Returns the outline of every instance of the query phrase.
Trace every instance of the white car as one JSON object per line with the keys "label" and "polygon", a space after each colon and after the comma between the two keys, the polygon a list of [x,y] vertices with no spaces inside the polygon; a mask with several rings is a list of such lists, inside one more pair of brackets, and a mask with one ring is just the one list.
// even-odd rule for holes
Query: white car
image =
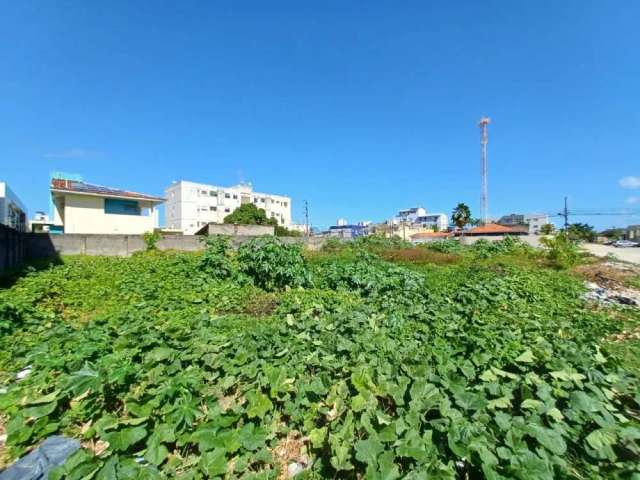
{"label": "white car", "polygon": [[635,242],[627,240],[619,240],[615,242],[614,241],[613,246],[620,248],[624,248],[635,247],[639,245]]}

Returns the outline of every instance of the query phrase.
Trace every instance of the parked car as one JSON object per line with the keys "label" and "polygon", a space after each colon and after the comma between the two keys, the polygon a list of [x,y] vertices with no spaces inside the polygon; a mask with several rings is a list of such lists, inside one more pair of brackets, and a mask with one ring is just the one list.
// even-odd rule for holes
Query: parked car
{"label": "parked car", "polygon": [[638,246],[638,243],[632,241],[626,240],[619,240],[615,242],[614,241],[613,246],[620,248],[625,248],[634,247]]}

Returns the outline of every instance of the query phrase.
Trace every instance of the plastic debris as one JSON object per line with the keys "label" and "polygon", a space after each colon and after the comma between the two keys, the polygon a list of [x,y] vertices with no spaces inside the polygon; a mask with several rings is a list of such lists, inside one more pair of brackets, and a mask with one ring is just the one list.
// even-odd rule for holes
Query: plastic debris
{"label": "plastic debris", "polygon": [[44,480],[48,478],[48,474],[53,468],[64,464],[68,457],[80,448],[80,441],[62,436],[53,436],[46,439],[42,444],[25,456],[18,460],[4,471],[0,473],[0,480]]}
{"label": "plastic debris", "polygon": [[29,365],[15,375],[18,380],[20,380],[28,376],[32,371],[32,367],[33,366]]}

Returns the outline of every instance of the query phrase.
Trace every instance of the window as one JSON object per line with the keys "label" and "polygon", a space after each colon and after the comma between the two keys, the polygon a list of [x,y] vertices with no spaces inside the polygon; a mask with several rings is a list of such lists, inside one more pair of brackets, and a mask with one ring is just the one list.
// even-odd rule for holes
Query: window
{"label": "window", "polygon": [[256,197],[254,197],[253,200],[254,203],[258,203],[258,198]]}
{"label": "window", "polygon": [[207,195],[207,191],[206,190],[202,190],[200,193],[203,195]]}
{"label": "window", "polygon": [[215,191],[211,191],[210,190],[209,195],[213,197],[217,197],[217,192]]}
{"label": "window", "polygon": [[114,199],[106,198],[104,201],[104,208],[105,214],[135,215],[141,215],[141,210],[139,205],[137,201],[132,200]]}
{"label": "window", "polygon": [[210,211],[217,211],[217,207],[215,206],[211,206],[210,209]]}
{"label": "window", "polygon": [[261,198],[260,201],[263,203],[265,203],[265,198]]}
{"label": "window", "polygon": [[225,212],[228,213],[230,212],[230,208],[225,208]]}
{"label": "window", "polygon": [[284,206],[287,207],[288,206],[288,202],[283,202]]}
{"label": "window", "polygon": [[233,199],[237,199],[238,198],[236,194],[234,194],[233,197]]}
{"label": "window", "polygon": [[225,198],[230,198],[230,194],[229,193],[225,193]]}

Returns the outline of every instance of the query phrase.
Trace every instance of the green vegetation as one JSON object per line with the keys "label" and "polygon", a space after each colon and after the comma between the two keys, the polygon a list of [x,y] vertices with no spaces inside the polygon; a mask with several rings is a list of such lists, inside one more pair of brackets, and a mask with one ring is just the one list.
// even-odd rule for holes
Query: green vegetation
{"label": "green vegetation", "polygon": [[597,238],[597,234],[593,227],[587,224],[583,223],[575,223],[568,226],[567,232],[571,240],[578,241],[594,242]]}
{"label": "green vegetation", "polygon": [[143,239],[145,243],[146,249],[148,251],[157,250],[157,243],[161,238],[161,234],[156,231],[152,232],[147,232],[143,234]]}
{"label": "green vegetation", "polygon": [[460,229],[463,229],[465,225],[471,221],[471,213],[469,207],[463,203],[459,203],[455,208],[452,213],[451,221]]}
{"label": "green vegetation", "polygon": [[[636,310],[594,308],[584,303],[582,280],[547,266],[548,258],[515,240],[464,247],[450,240],[416,248],[401,240],[370,237],[349,243],[329,242],[321,252],[307,253],[271,238],[260,238],[232,252],[226,239],[210,237],[204,253],[146,252],[129,258],[69,257],[60,265],[28,273],[0,293],[0,421],[8,436],[4,462],[18,457],[47,436],[59,432],[82,439],[84,448],[53,475],[55,479],[168,478],[286,478],[289,467],[304,469],[303,478],[397,478],[470,479],[637,478],[640,473],[640,399],[638,378],[629,363],[638,340],[612,344],[608,339],[623,328],[637,328],[640,319]],[[15,375],[28,366],[31,372],[19,381]]]}
{"label": "green vegetation", "polygon": [[543,235],[549,235],[553,234],[555,230],[555,226],[551,223],[547,223],[547,224],[542,225],[540,229],[540,233]]}
{"label": "green vegetation", "polygon": [[298,237],[302,236],[302,233],[298,231],[290,230],[278,224],[277,219],[273,218],[267,218],[265,210],[257,207],[251,203],[241,205],[230,214],[225,217],[223,221],[227,224],[252,225],[270,225],[274,226],[274,235],[284,237],[282,236]]}

